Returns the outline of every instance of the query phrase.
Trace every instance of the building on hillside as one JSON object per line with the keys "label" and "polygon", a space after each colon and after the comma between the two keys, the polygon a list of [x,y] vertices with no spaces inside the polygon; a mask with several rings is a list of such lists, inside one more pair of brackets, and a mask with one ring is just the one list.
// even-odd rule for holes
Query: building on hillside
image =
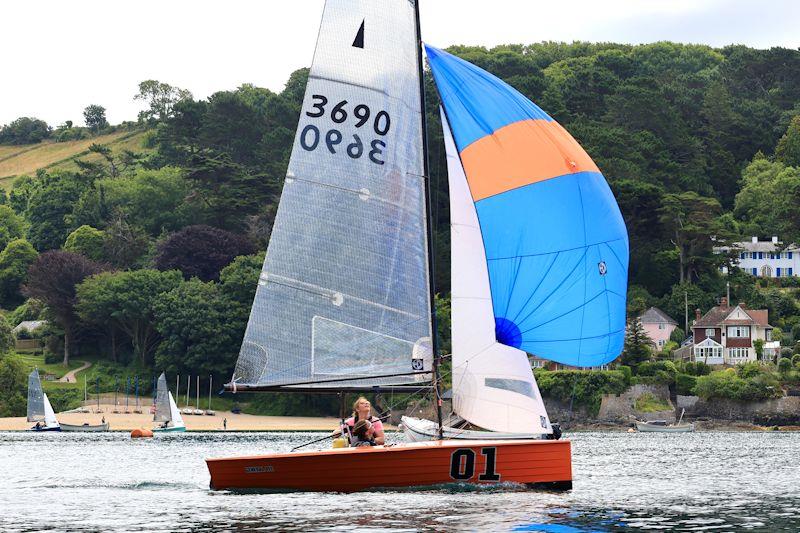
{"label": "building on hillside", "polygon": [[638,318],[644,330],[650,339],[652,339],[655,346],[658,350],[662,350],[669,340],[672,333],[677,327],[677,322],[661,310],[655,307],[650,307]]}
{"label": "building on hillside", "polygon": [[47,321],[41,320],[33,320],[31,321],[22,321],[12,329],[15,339],[15,350],[19,351],[36,352],[41,351],[43,347],[42,341],[36,337],[43,327],[47,325]]}
{"label": "building on hillside", "polygon": [[533,356],[528,356],[532,369],[542,368],[553,371],[560,370],[609,370],[609,365],[603,365],[591,367],[579,367],[563,364]]}
{"label": "building on hillside", "polygon": [[[750,241],[732,243],[730,247],[718,247],[713,250],[718,253],[734,252],[734,262],[740,268],[752,276],[774,278],[800,276],[800,247],[796,244],[785,245],[774,235],[770,241],[759,241],[758,237],[752,237]],[[727,273],[727,267],[722,267],[723,273]]]}
{"label": "building on hillside", "polygon": [[[759,360],[753,344],[757,339],[766,342],[762,360],[773,360],[775,355],[767,355],[774,350],[771,337],[772,327],[768,322],[768,310],[749,310],[741,303],[736,306],[730,306],[726,298],[722,298],[719,306],[714,307],[701,317],[700,310],[696,310],[697,318],[692,327],[694,343],[692,350],[693,361],[700,361],[714,365],[727,364],[732,365],[743,362]],[[766,348],[768,344],[770,348],[769,353]]]}

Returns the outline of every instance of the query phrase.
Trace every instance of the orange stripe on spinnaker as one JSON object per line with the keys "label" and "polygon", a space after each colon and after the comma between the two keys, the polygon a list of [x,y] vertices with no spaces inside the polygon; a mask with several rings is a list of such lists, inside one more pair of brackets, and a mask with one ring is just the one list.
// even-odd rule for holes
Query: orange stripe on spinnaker
{"label": "orange stripe on spinnaker", "polygon": [[516,188],[562,175],[587,171],[600,171],[596,165],[585,151],[558,122],[535,119],[517,122],[499,129],[467,146],[461,153],[461,157],[474,202]]}

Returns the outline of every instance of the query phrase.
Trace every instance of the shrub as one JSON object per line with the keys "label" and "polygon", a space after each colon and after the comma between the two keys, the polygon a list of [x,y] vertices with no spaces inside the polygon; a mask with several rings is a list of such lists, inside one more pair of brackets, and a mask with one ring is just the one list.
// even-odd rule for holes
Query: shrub
{"label": "shrub", "polygon": [[641,377],[650,378],[639,381],[643,383],[671,385],[675,381],[675,377],[678,372],[677,368],[674,362],[669,360],[660,360],[658,361],[650,361],[640,364],[637,370],[637,375]]}
{"label": "shrub", "polygon": [[775,375],[768,372],[763,372],[752,378],[744,379],[740,377],[735,369],[728,369],[720,372],[714,372],[705,376],[698,377],[695,389],[697,395],[705,399],[718,398],[745,401],[754,401],[780,397],[784,394]]}
{"label": "shrub", "polygon": [[680,395],[695,395],[695,388],[698,378],[695,376],[687,374],[680,373],[677,374],[675,379],[676,387],[676,393]]}
{"label": "shrub", "polygon": [[553,372],[541,369],[536,369],[536,379],[542,394],[562,401],[572,401],[576,405],[587,407],[590,413],[596,414],[599,410],[602,394],[620,394],[626,390],[628,386],[624,372],[619,370],[607,371],[589,371],[569,370]]}
{"label": "shrub", "polygon": [[49,351],[46,351],[44,355],[44,360],[45,364],[57,364],[63,362],[63,355]]}
{"label": "shrub", "polygon": [[82,397],[83,396],[82,391],[76,388],[49,388],[45,391],[55,412],[61,412],[77,408],[81,405]]}
{"label": "shrub", "polygon": [[26,412],[26,398],[23,394],[27,387],[27,379],[25,369],[22,363],[18,358],[11,356],[0,357],[0,417],[19,416],[25,416]]}
{"label": "shrub", "polygon": [[640,395],[634,402],[635,411],[648,413],[671,410],[672,408],[671,404],[664,400],[655,396],[651,393],[646,392]]}
{"label": "shrub", "polygon": [[778,361],[778,370],[782,375],[786,375],[791,371],[792,367],[792,362],[789,358],[783,357]]}
{"label": "shrub", "polygon": [[794,354],[791,359],[792,365],[796,368],[800,369],[800,354]]}

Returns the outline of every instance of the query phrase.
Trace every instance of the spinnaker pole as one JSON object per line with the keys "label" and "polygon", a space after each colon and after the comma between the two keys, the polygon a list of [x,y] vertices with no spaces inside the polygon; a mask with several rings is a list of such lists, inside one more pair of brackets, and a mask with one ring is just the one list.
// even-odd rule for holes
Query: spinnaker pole
{"label": "spinnaker pole", "polygon": [[443,439],[443,427],[442,404],[440,385],[440,367],[441,359],[438,348],[437,327],[435,304],[434,260],[433,247],[432,186],[429,172],[427,124],[425,106],[424,70],[423,65],[421,30],[419,4],[419,0],[414,1],[415,9],[415,22],[417,42],[418,75],[420,88],[420,106],[422,127],[423,173],[426,184],[425,189],[425,197],[426,213],[429,290],[429,301],[431,316],[431,344],[433,352],[433,381],[437,413],[438,431],[439,440]]}

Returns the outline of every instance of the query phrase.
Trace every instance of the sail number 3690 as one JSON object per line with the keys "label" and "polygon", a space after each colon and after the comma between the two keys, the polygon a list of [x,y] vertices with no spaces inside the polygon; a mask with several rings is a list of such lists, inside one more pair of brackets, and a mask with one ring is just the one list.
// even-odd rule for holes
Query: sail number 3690
{"label": "sail number 3690", "polygon": [[[342,132],[337,129],[331,129],[323,134],[318,127],[312,124],[307,124],[300,134],[300,146],[307,151],[314,151],[322,142],[331,154],[336,154],[343,150],[350,158],[359,159],[365,154],[373,164],[384,165],[383,153],[386,146],[385,140],[377,139],[371,140],[367,148],[358,133],[353,134],[351,139],[346,140]],[[383,110],[376,113],[373,118],[372,110],[366,104],[360,104],[353,107],[351,112],[348,111],[348,100],[341,100],[330,109],[330,118],[336,124],[344,124],[350,117],[352,112],[355,127],[359,129],[371,121],[372,129],[376,135],[383,137],[390,131],[391,121],[389,114]],[[323,117],[327,112],[326,107],[329,102],[328,97],[314,94],[313,99],[312,110],[306,112],[307,116],[313,118]]]}

